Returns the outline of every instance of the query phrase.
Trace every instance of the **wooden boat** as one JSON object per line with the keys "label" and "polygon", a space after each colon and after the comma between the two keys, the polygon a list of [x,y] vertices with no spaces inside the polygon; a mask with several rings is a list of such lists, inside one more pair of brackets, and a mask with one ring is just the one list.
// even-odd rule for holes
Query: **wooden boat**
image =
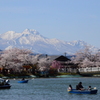
{"label": "wooden boat", "polygon": [[7,84],[8,85],[0,85],[0,89],[10,89],[11,85]]}
{"label": "wooden boat", "polygon": [[19,81],[17,82],[19,83],[28,83],[28,80],[21,80]]}
{"label": "wooden boat", "polygon": [[68,93],[72,93],[81,94],[96,94],[98,90],[97,89],[87,90],[81,90],[71,89],[73,90],[68,90]]}
{"label": "wooden boat", "polygon": [[7,78],[6,80],[1,78],[0,79],[0,89],[10,89],[11,85],[9,84],[9,80]]}

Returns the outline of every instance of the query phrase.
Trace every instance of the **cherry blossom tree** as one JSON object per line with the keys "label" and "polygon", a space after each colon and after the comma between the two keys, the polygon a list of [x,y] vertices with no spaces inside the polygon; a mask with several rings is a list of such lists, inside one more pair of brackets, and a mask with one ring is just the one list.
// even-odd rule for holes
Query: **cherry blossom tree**
{"label": "cherry blossom tree", "polygon": [[40,58],[38,62],[39,69],[40,71],[49,70],[49,69],[51,65],[51,60],[49,60],[49,57],[45,57],[47,58],[44,57],[42,58]]}
{"label": "cherry blossom tree", "polygon": [[72,58],[72,62],[75,62],[73,63],[78,64],[79,69],[81,66],[82,68],[89,67],[87,68],[94,67],[100,67],[100,52],[94,53],[91,51],[89,46],[87,46],[82,50],[80,50],[80,51],[76,53],[76,57],[74,57]]}
{"label": "cherry blossom tree", "polygon": [[26,64],[29,65],[27,64],[31,64],[31,65],[36,63],[39,56],[40,55],[33,55],[33,52],[31,50],[23,49],[14,48],[12,49],[2,51],[2,52],[0,56],[0,66],[4,68],[2,69],[13,69],[15,71],[19,71],[23,70],[23,67],[22,66]]}

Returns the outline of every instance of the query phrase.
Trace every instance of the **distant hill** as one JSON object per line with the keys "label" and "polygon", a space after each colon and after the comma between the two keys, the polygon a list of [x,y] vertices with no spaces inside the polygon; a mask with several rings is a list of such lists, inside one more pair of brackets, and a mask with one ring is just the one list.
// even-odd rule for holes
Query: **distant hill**
{"label": "distant hill", "polygon": [[[77,51],[83,48],[84,48],[85,45],[89,45],[83,41],[77,40],[79,41],[73,41],[69,42],[56,39],[50,39],[45,37],[41,35],[40,34],[39,32],[33,29],[26,29],[21,33],[17,33],[13,31],[9,31],[5,33],[1,34],[0,35],[0,49],[2,50],[16,47],[17,48],[24,48],[29,49],[33,51],[35,53],[50,54],[50,55],[63,54],[66,52],[68,54],[73,54]],[[94,51],[98,49],[92,46],[91,49],[95,50]]]}

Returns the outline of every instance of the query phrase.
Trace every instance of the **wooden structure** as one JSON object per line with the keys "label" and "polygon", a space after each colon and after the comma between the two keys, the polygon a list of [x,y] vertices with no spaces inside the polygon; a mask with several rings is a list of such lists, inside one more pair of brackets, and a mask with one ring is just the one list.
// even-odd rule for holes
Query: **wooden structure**
{"label": "wooden structure", "polygon": [[74,72],[76,73],[77,72],[76,65],[72,63],[69,62],[72,60],[67,57],[62,55],[57,58],[53,60],[55,61],[52,62],[52,67],[54,67],[58,69],[58,72],[66,72],[64,73],[69,72],[71,72],[69,73]]}

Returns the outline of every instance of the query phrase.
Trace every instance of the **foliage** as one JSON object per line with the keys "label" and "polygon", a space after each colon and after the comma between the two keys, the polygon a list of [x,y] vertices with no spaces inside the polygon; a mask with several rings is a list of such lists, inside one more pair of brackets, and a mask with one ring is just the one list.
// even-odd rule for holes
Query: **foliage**
{"label": "foliage", "polygon": [[[62,73],[58,73],[58,69],[62,67],[64,67],[61,62],[57,61],[53,61],[53,63],[51,59],[50,61],[50,58],[46,55],[45,57],[40,54],[35,55],[32,51],[27,49],[23,49],[13,48],[14,49],[5,50],[0,52],[0,69],[1,67],[0,71],[2,74],[3,75],[13,76],[14,75],[22,76],[32,74],[40,76],[42,75],[46,76],[47,75],[52,76],[56,76],[57,74],[62,75],[68,75],[69,73]],[[95,53],[94,53],[88,48],[91,48],[87,46],[82,50],[78,51],[75,55],[77,56],[73,57],[72,57],[71,61],[63,63],[67,65],[69,64],[72,63],[75,65],[78,65],[78,69],[80,67],[100,67],[100,53],[99,51]],[[43,73],[45,74],[40,74]],[[70,73],[71,74],[72,74],[74,73]],[[77,67],[76,68],[77,70]]]}
{"label": "foliage", "polygon": [[9,69],[10,70],[11,68],[14,73],[19,72],[20,74],[22,70],[23,71],[25,68],[24,69],[23,65],[35,65],[33,64],[37,63],[37,58],[38,60],[39,55],[33,55],[32,51],[26,49],[22,49],[14,48],[13,49],[5,50],[0,53],[1,54],[0,57],[0,66],[4,69]]}
{"label": "foliage", "polygon": [[78,64],[79,67],[100,67],[100,52],[99,51],[95,53],[92,52],[89,48],[89,46],[87,46],[82,50],[81,50],[76,53],[76,57],[73,57],[72,60],[73,63]]}
{"label": "foliage", "polygon": [[58,75],[58,72],[56,68],[50,68],[49,72],[49,76],[54,76]]}
{"label": "foliage", "polygon": [[54,62],[53,60],[51,67],[52,65],[52,68],[58,69],[63,66],[61,64],[59,61],[54,60]]}
{"label": "foliage", "polygon": [[0,74],[0,77],[4,77],[4,75],[2,74]]}

